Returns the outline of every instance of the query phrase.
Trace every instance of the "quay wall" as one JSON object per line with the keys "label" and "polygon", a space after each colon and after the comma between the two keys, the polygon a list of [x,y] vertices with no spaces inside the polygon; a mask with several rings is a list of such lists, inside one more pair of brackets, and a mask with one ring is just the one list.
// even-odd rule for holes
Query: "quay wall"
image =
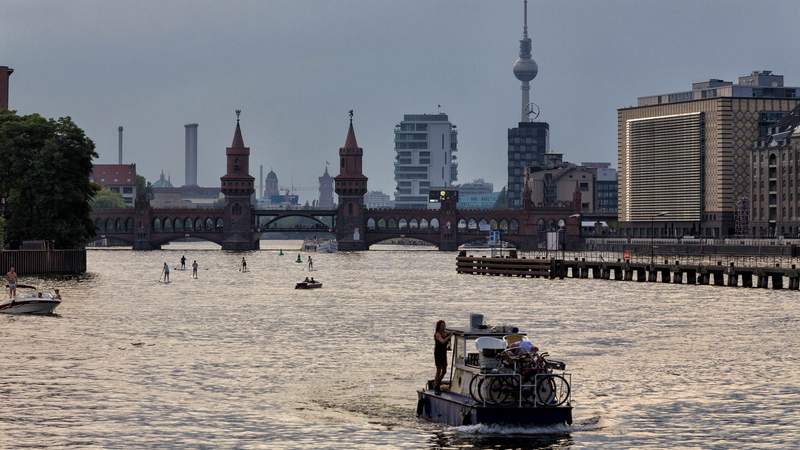
{"label": "quay wall", "polygon": [[12,265],[20,276],[34,275],[61,274],[82,274],[86,272],[87,264],[86,249],[53,250],[40,249],[35,250],[0,250],[0,275],[4,275]]}

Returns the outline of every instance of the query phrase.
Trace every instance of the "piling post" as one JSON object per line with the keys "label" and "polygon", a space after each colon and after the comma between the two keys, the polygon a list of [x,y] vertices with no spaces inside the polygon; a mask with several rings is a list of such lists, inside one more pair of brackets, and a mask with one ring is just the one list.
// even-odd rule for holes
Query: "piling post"
{"label": "piling post", "polygon": [[661,269],[661,279],[662,283],[670,283],[671,281],[671,272],[669,268],[663,268],[665,269]]}
{"label": "piling post", "polygon": [[696,275],[696,271],[694,270],[687,270],[686,275],[687,273],[687,284],[695,285],[697,282]]}
{"label": "piling post", "polygon": [[783,289],[783,273],[779,272],[777,273],[773,273],[772,276],[772,285],[773,289]]}

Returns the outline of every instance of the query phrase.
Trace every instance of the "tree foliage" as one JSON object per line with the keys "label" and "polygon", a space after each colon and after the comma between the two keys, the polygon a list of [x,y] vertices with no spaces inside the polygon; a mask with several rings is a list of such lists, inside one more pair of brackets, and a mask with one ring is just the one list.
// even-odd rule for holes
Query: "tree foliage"
{"label": "tree foliage", "polygon": [[0,217],[0,249],[4,249],[5,235],[5,220],[1,215]]}
{"label": "tree foliage", "polygon": [[90,217],[91,208],[90,203],[98,187],[89,181],[93,158],[97,157],[94,144],[70,118],[48,119],[36,114],[21,116],[12,111],[1,111],[0,116],[0,196],[5,196],[8,207],[5,240],[10,248],[16,248],[24,240],[43,240],[52,241],[56,248],[74,248],[81,247],[94,236],[94,226]]}
{"label": "tree foliage", "polygon": [[127,206],[121,194],[102,187],[96,194],[92,202],[92,209],[126,208]]}

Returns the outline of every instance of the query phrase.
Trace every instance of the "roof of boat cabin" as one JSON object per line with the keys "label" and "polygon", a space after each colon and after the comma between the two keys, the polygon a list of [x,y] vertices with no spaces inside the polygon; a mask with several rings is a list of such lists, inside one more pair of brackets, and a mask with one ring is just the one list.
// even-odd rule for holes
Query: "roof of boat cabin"
{"label": "roof of boat cabin", "polygon": [[466,338],[490,336],[488,337],[502,337],[513,334],[527,335],[527,333],[520,331],[514,333],[510,331],[494,331],[490,328],[483,329],[463,328],[455,328],[447,327],[446,331],[453,333],[455,335],[463,336]]}

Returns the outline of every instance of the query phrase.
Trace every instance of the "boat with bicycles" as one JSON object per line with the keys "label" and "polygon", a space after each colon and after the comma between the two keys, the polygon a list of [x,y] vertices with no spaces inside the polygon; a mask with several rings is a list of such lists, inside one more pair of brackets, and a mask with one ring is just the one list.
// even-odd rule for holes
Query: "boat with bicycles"
{"label": "boat with bicycles", "polygon": [[434,381],[430,380],[418,393],[417,416],[428,420],[456,426],[479,424],[551,425],[572,423],[571,389],[571,374],[566,372],[566,366],[563,362],[550,359],[548,353],[539,351],[528,338],[526,334],[511,326],[489,326],[484,324],[482,314],[472,314],[469,328],[448,328],[451,338],[452,357],[450,366],[449,383],[444,382],[439,390],[434,389]]}

